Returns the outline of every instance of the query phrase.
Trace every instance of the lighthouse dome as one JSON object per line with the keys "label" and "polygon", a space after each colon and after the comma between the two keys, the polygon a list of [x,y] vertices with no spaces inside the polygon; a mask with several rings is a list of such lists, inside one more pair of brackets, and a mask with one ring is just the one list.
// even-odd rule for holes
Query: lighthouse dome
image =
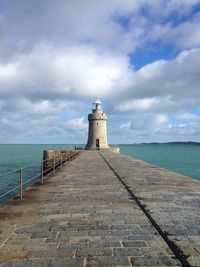
{"label": "lighthouse dome", "polygon": [[97,98],[95,102],[95,104],[101,104],[101,101]]}

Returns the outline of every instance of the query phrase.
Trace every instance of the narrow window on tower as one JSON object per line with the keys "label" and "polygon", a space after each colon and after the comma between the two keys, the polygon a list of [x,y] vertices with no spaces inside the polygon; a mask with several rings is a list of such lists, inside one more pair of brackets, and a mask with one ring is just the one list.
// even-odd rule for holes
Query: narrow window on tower
{"label": "narrow window on tower", "polygon": [[97,124],[98,126],[98,121]]}

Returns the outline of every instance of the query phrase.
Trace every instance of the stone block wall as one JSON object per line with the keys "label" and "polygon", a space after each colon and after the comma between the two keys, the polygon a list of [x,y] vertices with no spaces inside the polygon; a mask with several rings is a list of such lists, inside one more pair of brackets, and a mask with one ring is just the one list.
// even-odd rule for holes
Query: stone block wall
{"label": "stone block wall", "polygon": [[63,163],[64,162],[67,161],[68,158],[78,153],[76,152],[78,151],[70,150],[60,150],[48,149],[43,151],[43,161],[44,159],[43,166],[43,170],[45,171],[51,168],[53,168],[54,162],[55,159],[55,164],[58,164],[58,166],[61,162],[61,158]]}

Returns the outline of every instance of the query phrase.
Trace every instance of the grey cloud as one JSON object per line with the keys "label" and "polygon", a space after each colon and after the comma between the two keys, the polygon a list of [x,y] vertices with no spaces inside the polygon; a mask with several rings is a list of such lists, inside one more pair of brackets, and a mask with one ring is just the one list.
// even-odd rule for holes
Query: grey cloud
{"label": "grey cloud", "polygon": [[[182,118],[175,114],[157,114],[149,112],[149,113],[138,116],[137,114],[132,116],[128,118],[130,120],[123,124],[122,123],[119,129],[120,138],[122,143],[124,142],[127,143],[127,139],[129,144],[132,139],[132,143],[149,142],[155,142],[180,141],[190,140],[195,141],[197,140],[197,137],[200,132],[200,116],[191,113],[187,113],[187,118]],[[115,136],[116,134],[113,130],[112,134]],[[172,118],[177,120],[175,121],[171,121]],[[191,119],[195,116],[195,120]],[[190,117],[190,120],[187,119]]]}
{"label": "grey cloud", "polygon": [[[0,142],[8,141],[13,142],[35,140],[58,142],[69,140],[78,140],[85,141],[87,133],[86,104],[97,96],[101,98],[106,102],[110,120],[108,124],[110,133],[114,141],[120,140],[114,133],[119,134],[124,141],[131,140],[137,135],[139,140],[157,137],[172,136],[176,133],[183,133],[187,138],[187,130],[189,126],[193,131],[190,136],[198,136],[199,130],[198,125],[199,119],[190,114],[190,108],[199,107],[200,67],[199,33],[198,35],[199,14],[186,21],[174,26],[170,20],[170,15],[175,14],[179,17],[189,15],[193,7],[200,2],[199,0],[183,1],[112,0],[94,1],[90,0],[82,1],[57,1],[53,0],[45,1],[28,1],[0,0],[2,8],[0,12],[0,125],[1,134]],[[135,70],[130,59],[130,53],[134,53],[138,47],[145,49],[150,42],[171,42],[179,49],[189,48],[189,50],[182,51],[178,57],[172,60],[159,60],[143,67],[139,70]],[[189,114],[191,120],[182,119],[179,125],[173,124],[176,112]],[[148,8],[148,16],[143,10]],[[168,119],[164,120],[164,114]],[[47,135],[47,141],[43,136]]]}
{"label": "grey cloud", "polygon": [[[0,93],[1,97],[14,96],[21,94],[31,99],[38,98],[48,98],[48,99],[65,97],[78,100],[77,99],[96,96],[96,92],[100,90],[102,96],[106,96],[110,94],[112,90],[116,85],[126,83],[127,78],[130,73],[128,62],[128,58],[125,56],[115,56],[105,53],[99,53],[94,49],[89,48],[86,46],[71,46],[64,48],[57,49],[43,45],[39,45],[29,54],[18,57],[15,62],[7,64],[0,65],[0,84],[1,88]],[[116,88],[116,94],[118,89],[118,88]]]}
{"label": "grey cloud", "polygon": [[162,95],[169,94],[175,96],[191,97],[195,97],[199,96],[199,73],[200,75],[199,68],[200,51],[198,48],[197,50],[185,51],[181,53],[175,60],[169,61],[162,61],[143,67],[138,73],[138,79],[141,79],[145,84],[145,82],[150,84],[150,90],[154,88],[154,92]]}
{"label": "grey cloud", "polygon": [[[113,50],[114,46],[118,50],[122,48],[124,51],[127,42],[128,47],[130,44],[120,23],[117,23],[113,18],[114,14],[123,15],[129,14],[133,11],[136,10],[139,5],[137,1],[132,1],[126,0],[125,2],[120,0],[104,1],[93,1],[89,0],[83,1],[70,1],[60,0],[59,3],[55,0],[43,1],[36,0],[32,1],[23,0],[19,2],[11,0],[9,1],[2,1],[2,15],[0,21],[0,32],[1,36],[0,47],[0,55],[3,57],[11,57],[11,55],[24,52],[28,54],[37,43],[44,42],[58,45],[56,44],[68,45],[72,43],[95,43],[95,45],[104,50],[105,46]],[[118,42],[119,39],[125,37],[123,42]]]}
{"label": "grey cloud", "polygon": [[[23,0],[19,1],[11,0],[1,0],[0,27],[0,33],[1,37],[0,44],[0,55],[2,59],[12,60],[15,55],[23,53],[29,53],[33,49],[35,45],[42,42],[61,46],[77,43],[92,43],[101,50],[116,50],[117,53],[127,53],[132,51],[146,40],[146,36],[152,31],[152,23],[163,25],[162,21],[174,13],[181,16],[190,13],[193,7],[199,3],[199,0],[187,1],[155,1],[139,0],[135,1],[129,0],[91,1],[93,0],[79,1],[71,1],[60,0],[59,3],[55,0],[42,1],[38,0],[30,1]],[[124,24],[119,21],[123,18],[130,20],[130,24],[128,28],[124,28]],[[144,17],[142,11],[145,7],[148,10],[149,16]]]}

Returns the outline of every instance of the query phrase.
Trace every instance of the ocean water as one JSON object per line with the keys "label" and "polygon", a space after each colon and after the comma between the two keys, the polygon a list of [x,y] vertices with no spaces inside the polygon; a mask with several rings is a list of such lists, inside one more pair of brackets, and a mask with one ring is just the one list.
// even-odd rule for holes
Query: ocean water
{"label": "ocean water", "polygon": [[150,145],[120,145],[120,150],[122,154],[128,155],[142,160],[158,166],[190,177],[196,179],[200,180],[200,146],[190,145],[170,145],[166,144],[160,145]]}
{"label": "ocean water", "polygon": [[[200,146],[186,145],[119,145],[121,153],[127,155],[140,159],[169,170],[200,180]],[[44,149],[49,149],[53,148],[62,149],[67,149],[74,148],[74,145],[0,145],[0,174],[9,172],[27,166],[24,170],[23,180],[25,181],[40,173],[40,169],[41,167],[40,162],[42,159]],[[0,177],[0,195],[4,194],[8,190],[19,184],[19,170],[18,172],[5,176]],[[6,201],[19,193],[19,189],[17,189],[5,197],[0,198],[0,203]],[[34,183],[39,177],[31,182]],[[33,162],[38,164],[32,166]],[[25,187],[32,185],[28,184]]]}
{"label": "ocean water", "polygon": [[[1,197],[4,193],[15,187],[19,185],[20,175],[19,168],[24,167],[23,172],[23,182],[24,182],[35,176],[40,174],[41,168],[41,163],[43,156],[43,150],[46,149],[56,148],[57,149],[67,149],[74,148],[74,145],[5,145],[1,144],[0,146],[0,203],[2,203],[18,195],[19,195],[19,188],[18,188],[4,197]],[[41,178],[38,176],[30,182],[23,186],[24,189],[28,187],[32,184],[38,181]],[[1,176],[3,174],[14,171],[14,170],[18,170],[16,172],[5,176]]]}

